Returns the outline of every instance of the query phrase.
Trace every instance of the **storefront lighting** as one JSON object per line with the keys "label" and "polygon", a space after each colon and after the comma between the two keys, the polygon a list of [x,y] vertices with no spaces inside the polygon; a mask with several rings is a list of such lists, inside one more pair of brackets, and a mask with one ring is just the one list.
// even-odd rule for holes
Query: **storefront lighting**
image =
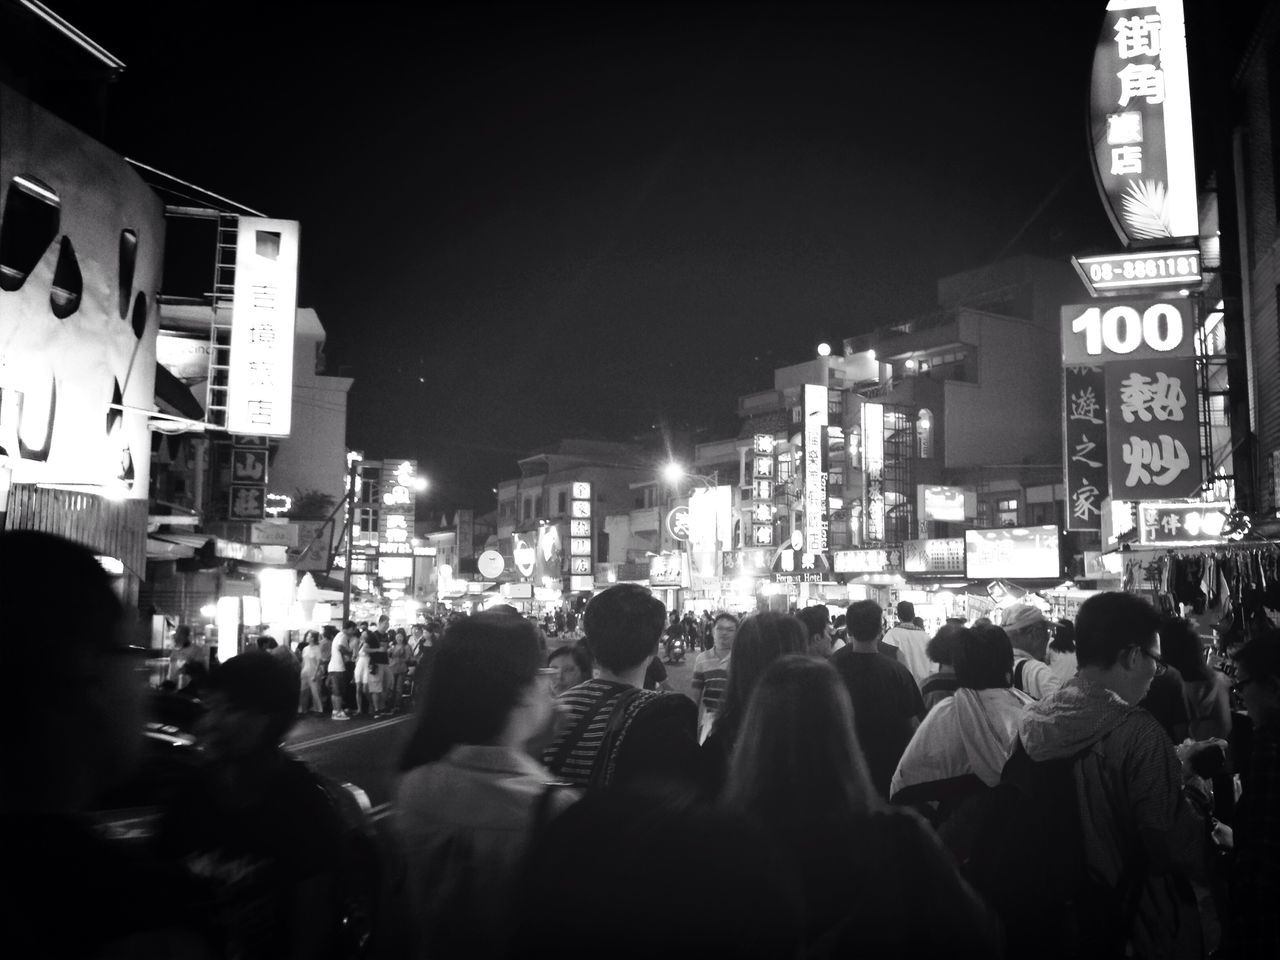
{"label": "storefront lighting", "polygon": [[204,604],[200,609],[200,615],[206,619],[212,619],[216,616],[218,609],[215,603]]}
{"label": "storefront lighting", "polygon": [[916,368],[917,364],[916,360],[912,358],[909,358],[904,361],[904,365],[906,369],[910,370],[914,370]]}

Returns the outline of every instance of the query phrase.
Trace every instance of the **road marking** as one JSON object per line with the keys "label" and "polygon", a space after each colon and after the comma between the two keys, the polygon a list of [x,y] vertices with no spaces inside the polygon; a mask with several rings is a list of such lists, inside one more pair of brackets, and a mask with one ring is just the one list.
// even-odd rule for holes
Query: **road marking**
{"label": "road marking", "polygon": [[287,744],[287,748],[291,750],[301,750],[333,742],[383,728],[412,719],[412,716],[398,716],[363,726],[344,729],[339,732],[308,740]]}

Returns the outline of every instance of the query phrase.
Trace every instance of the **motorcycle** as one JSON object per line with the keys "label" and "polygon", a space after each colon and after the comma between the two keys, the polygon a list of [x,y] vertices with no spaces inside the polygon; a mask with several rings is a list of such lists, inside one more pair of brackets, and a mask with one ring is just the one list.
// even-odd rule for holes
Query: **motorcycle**
{"label": "motorcycle", "polygon": [[665,641],[665,659],[668,664],[678,664],[682,663],[686,653],[686,645],[683,637],[678,634],[668,634]]}

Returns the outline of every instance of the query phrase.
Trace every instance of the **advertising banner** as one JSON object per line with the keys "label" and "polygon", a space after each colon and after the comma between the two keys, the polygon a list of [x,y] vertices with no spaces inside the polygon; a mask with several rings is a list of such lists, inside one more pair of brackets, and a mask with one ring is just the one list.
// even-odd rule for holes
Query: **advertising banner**
{"label": "advertising banner", "polygon": [[1194,496],[1202,482],[1195,359],[1161,359],[1108,363],[1105,374],[1107,453],[1111,497],[1116,500],[1139,501]]}
{"label": "advertising banner", "polygon": [[1228,502],[1194,503],[1154,503],[1142,503],[1139,508],[1139,542],[1143,544],[1162,545],[1188,545],[1217,543],[1223,540],[1223,530],[1232,507]]}
{"label": "advertising banner", "polygon": [[294,327],[296,310],[299,245],[299,222],[241,216],[238,225],[232,316],[230,367],[228,374],[227,431],[246,434],[288,436],[291,426]]}
{"label": "advertising banner", "polygon": [[1061,576],[1058,527],[1053,524],[1035,527],[971,530],[965,531],[966,576],[973,579],[1007,577],[1021,579],[1049,579]]}
{"label": "advertising banner", "polygon": [[903,542],[903,570],[908,573],[942,573],[963,575],[965,571],[965,541],[963,537],[911,540]]}
{"label": "advertising banner", "polygon": [[1069,531],[1101,530],[1101,504],[1107,493],[1107,467],[1108,455],[1104,375],[1102,366],[1072,366],[1064,369],[1064,478],[1067,508],[1066,527]]}
{"label": "advertising banner", "polygon": [[1093,62],[1090,103],[1090,122],[1095,176],[1102,199],[1116,231],[1126,246],[1134,242],[1176,237],[1197,237],[1199,227],[1185,30],[1182,0],[1109,0]]}
{"label": "advertising banner", "polygon": [[828,392],[826,386],[807,384],[803,388],[803,462],[805,541],[806,550],[810,553],[821,553],[827,549],[828,541],[826,449],[824,434],[828,419]]}

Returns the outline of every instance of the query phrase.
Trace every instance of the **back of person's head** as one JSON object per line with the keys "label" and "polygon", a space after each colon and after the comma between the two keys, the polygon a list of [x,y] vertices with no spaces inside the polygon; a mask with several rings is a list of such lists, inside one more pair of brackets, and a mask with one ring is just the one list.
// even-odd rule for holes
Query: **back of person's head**
{"label": "back of person's head", "polygon": [[815,817],[825,822],[842,822],[850,816],[877,808],[879,801],[853,730],[853,709],[844,683],[828,661],[803,655],[787,655],[772,662],[756,684],[732,751],[724,797],[727,807],[744,814],[770,832],[808,829]]}
{"label": "back of person's head", "polygon": [[896,608],[897,619],[901,622],[913,622],[916,616],[914,605],[911,601],[898,601]]}
{"label": "back of person's head", "polygon": [[1280,630],[1271,629],[1253,637],[1233,652],[1232,658],[1238,669],[1245,673],[1251,682],[1269,683],[1280,687]]}
{"label": "back of person's head", "polygon": [[[71,779],[85,782],[76,788],[78,802],[108,784],[136,761],[142,730],[141,687],[133,670],[142,660],[125,656],[125,615],[109,577],[92,552],[66,539],[32,531],[0,532],[0,622],[5,622],[11,663],[37,664],[36,672],[10,683],[6,693],[8,716],[0,739],[7,766],[0,792],[7,810],[21,793],[45,794],[48,802],[70,800]],[[35,615],[56,617],[56,630],[22,628]],[[55,680],[36,679],[42,671]]]}
{"label": "back of person's head", "polygon": [[1077,614],[1075,639],[1078,667],[1109,668],[1116,663],[1122,651],[1135,646],[1147,651],[1153,648],[1160,624],[1159,614],[1147,601],[1132,594],[1112,591],[1093,595],[1084,601]]}
{"label": "back of person's head", "polygon": [[1203,643],[1191,622],[1185,618],[1175,617],[1162,617],[1159,629],[1162,659],[1170,666],[1176,669],[1186,681],[1208,681],[1211,677],[1211,673],[1205,661]]}
{"label": "back of person's head", "polygon": [[358,628],[356,622],[349,620],[345,620],[343,623],[343,630],[351,634],[355,634]]}
{"label": "back of person's head", "polygon": [[818,604],[807,607],[799,611],[796,616],[804,626],[809,636],[813,637],[823,633],[830,624],[830,612],[825,605]]}
{"label": "back of person's head", "polygon": [[868,642],[876,640],[881,634],[883,627],[883,609],[873,600],[861,600],[849,605],[846,612],[848,633],[849,637],[858,642]]}
{"label": "back of person's head", "polygon": [[609,671],[618,672],[632,669],[640,665],[655,652],[666,624],[666,607],[647,588],[634,584],[619,584],[608,588],[590,600],[583,616],[586,643],[594,659]]}
{"label": "back of person's head", "polygon": [[324,639],[332,641],[338,632],[336,627],[331,624],[326,624],[322,631]]}
{"label": "back of person's head", "polygon": [[730,745],[735,737],[753,690],[769,665],[783,656],[807,653],[809,638],[805,626],[795,617],[776,612],[766,611],[746,617],[739,627],[733,650],[733,665],[729,673],[724,699],[716,723],[716,733],[726,736]]}
{"label": "back of person's head", "polygon": [[262,739],[254,747],[274,747],[281,742],[295,720],[298,700],[298,676],[276,658],[247,653],[230,658],[210,674],[206,690],[228,709],[256,714],[266,721],[262,727]]}
{"label": "back of person's head", "polygon": [[1054,634],[1048,644],[1048,648],[1059,653],[1075,653],[1075,628],[1072,621],[1062,617],[1054,623]]}
{"label": "back of person's head", "polygon": [[[582,943],[608,943],[607,956],[624,960],[650,960],[665,956],[774,958],[797,956],[801,930],[799,894],[766,838],[742,818],[711,807],[685,807],[659,801],[640,792],[606,789],[589,793],[550,823],[534,845],[516,885],[508,957],[551,956],[577,950],[566,942],[564,924],[548,920],[569,914],[573,939]],[[680,850],[680,856],[697,865],[698,909],[665,909],[653,899],[683,894],[669,858],[654,852]]]}
{"label": "back of person's head", "polygon": [[399,763],[402,772],[440,759],[457,744],[488,745],[504,731],[511,713],[537,675],[542,663],[537,629],[519,617],[484,613],[452,623],[439,643],[414,731]]}
{"label": "back of person's head", "polygon": [[956,641],[960,633],[966,629],[961,624],[945,623],[927,643],[925,651],[930,660],[943,666],[953,666]]}
{"label": "back of person's head", "polygon": [[173,639],[174,645],[176,647],[184,648],[190,645],[191,641],[191,629],[189,625],[183,624],[175,628]]}
{"label": "back of person's head", "polygon": [[989,623],[961,629],[955,640],[954,653],[954,668],[959,686],[977,690],[993,688],[1006,688],[1010,686],[1013,666],[1013,650],[1011,642],[1005,630]]}
{"label": "back of person's head", "polygon": [[485,611],[490,614],[521,617],[520,612],[512,604],[501,603],[492,606]]}

